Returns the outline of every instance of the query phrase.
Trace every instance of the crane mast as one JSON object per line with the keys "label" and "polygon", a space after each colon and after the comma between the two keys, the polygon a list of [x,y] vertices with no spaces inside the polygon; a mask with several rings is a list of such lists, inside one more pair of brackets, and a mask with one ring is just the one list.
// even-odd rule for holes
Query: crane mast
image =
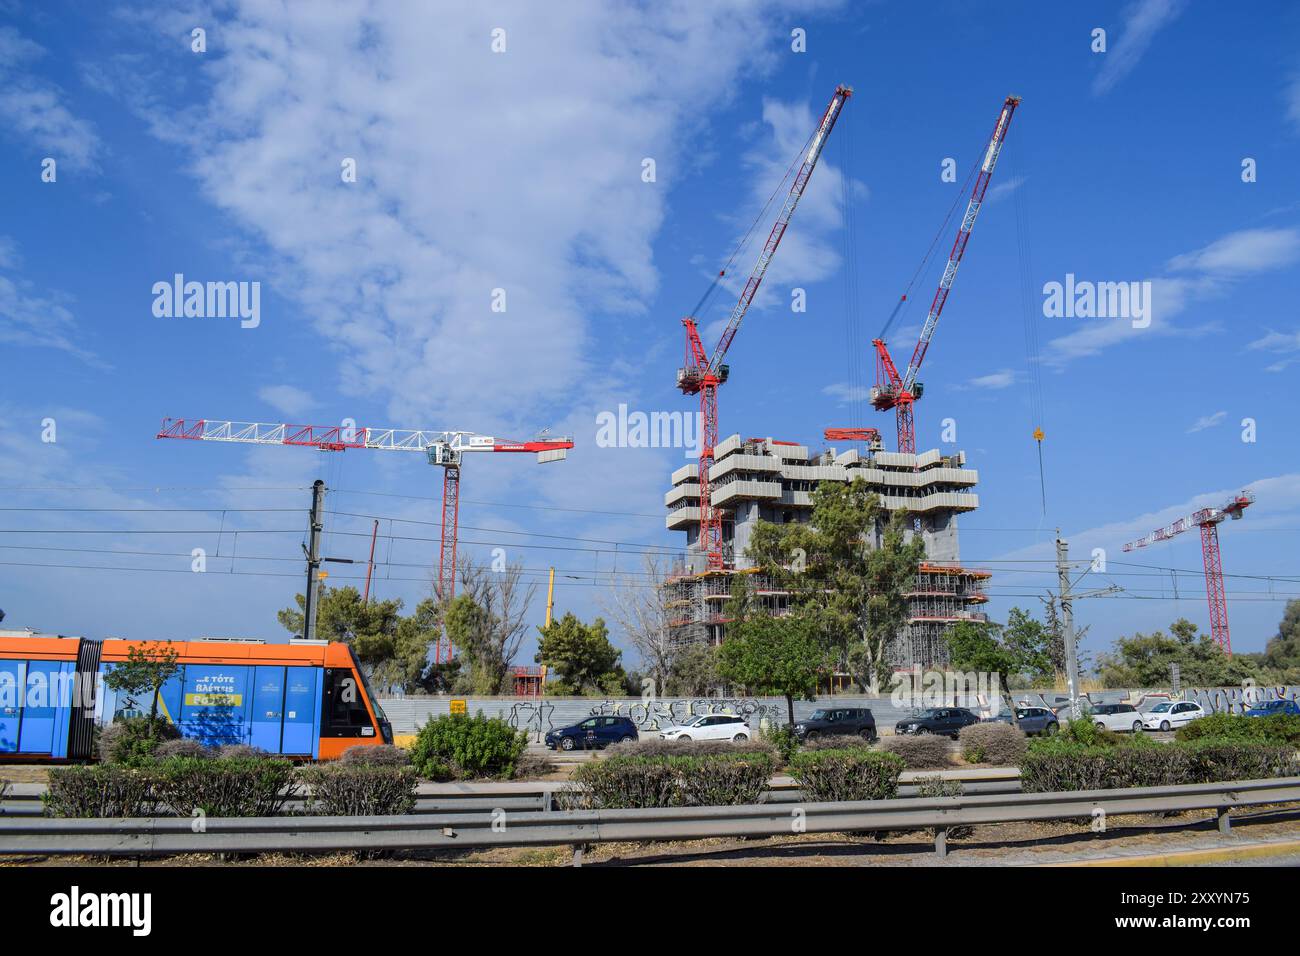
{"label": "crane mast", "polygon": [[726,567],[722,540],[721,513],[712,507],[709,473],[714,461],[714,450],[718,441],[717,388],[728,379],[729,369],[723,360],[762,282],[768,267],[781,241],[843,106],[852,93],[851,87],[839,85],[825,111],[765,244],[710,358],[702,344],[695,316],[682,319],[686,332],[686,364],[677,373],[677,385],[686,395],[699,394],[702,423],[701,448],[698,468],[700,527],[699,545],[706,555],[709,570]]}
{"label": "crane mast", "polygon": [[1194,527],[1200,529],[1212,637],[1227,654],[1231,656],[1231,647],[1226,597],[1218,537],[1218,525],[1228,518],[1239,520],[1243,515],[1244,509],[1255,501],[1255,495],[1247,489],[1220,507],[1201,509],[1149,534],[1142,538],[1124,545],[1122,550],[1128,552],[1170,539]]}
{"label": "crane mast", "polygon": [[878,410],[896,409],[899,452],[915,454],[915,443],[912,405],[923,393],[923,386],[917,382],[917,377],[954,281],[1004,142],[1014,111],[1022,99],[1017,96],[1008,96],[1005,100],[987,146],[968,204],[957,233],[948,260],[909,363],[904,373],[900,375],[882,339],[878,338],[872,342],[877,354],[877,385],[871,389],[871,404]]}
{"label": "crane mast", "polygon": [[[573,446],[572,438],[541,435],[532,441],[518,442],[467,431],[451,431],[262,423],[195,419],[165,419],[156,437],[247,444],[310,447],[330,452],[360,449],[422,453],[430,464],[443,467],[442,523],[435,593],[439,599],[450,600],[455,590],[460,468],[464,453],[536,453],[539,464],[562,459]],[[435,649],[435,664],[452,658],[451,645],[442,634]]]}

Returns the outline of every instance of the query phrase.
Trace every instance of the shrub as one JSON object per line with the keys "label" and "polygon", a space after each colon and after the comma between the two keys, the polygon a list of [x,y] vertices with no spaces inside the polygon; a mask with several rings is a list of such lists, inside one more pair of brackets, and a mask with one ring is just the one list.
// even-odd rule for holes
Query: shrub
{"label": "shrub", "polygon": [[952,765],[949,740],[945,737],[931,734],[919,734],[915,735],[899,735],[882,738],[881,746],[883,750],[901,758],[908,770],[948,768]]}
{"label": "shrub", "polygon": [[1007,724],[990,722],[968,725],[959,731],[959,744],[963,758],[972,763],[990,763],[1000,766],[1018,766],[1025,754],[1027,745],[1025,734],[1018,728]]}
{"label": "shrub", "polygon": [[474,717],[446,715],[430,719],[419,731],[411,750],[411,760],[419,775],[433,779],[484,777],[511,778],[527,745],[527,733],[513,730],[505,720],[500,718],[486,718],[480,710]]}
{"label": "shrub", "polygon": [[261,748],[242,743],[240,744],[227,744],[217,747],[217,757],[231,759],[254,759],[267,758],[271,756],[268,752]]}
{"label": "shrub", "polygon": [[356,745],[345,750],[339,760],[340,764],[351,766],[378,766],[401,767],[409,766],[411,762],[410,753],[405,749],[392,745]]}
{"label": "shrub", "polygon": [[1282,714],[1265,717],[1249,717],[1224,713],[1214,713],[1191,722],[1176,731],[1176,739],[1180,741],[1194,741],[1209,738],[1225,740],[1248,740],[1277,743],[1288,743],[1294,746],[1300,745],[1300,716]]}
{"label": "shrub", "polygon": [[1113,747],[1123,745],[1124,739],[1119,734],[1096,725],[1090,718],[1082,717],[1068,721],[1060,727],[1059,738],[1063,741],[1089,747]]}
{"label": "shrub", "polygon": [[798,750],[800,746],[798,737],[791,726],[787,725],[777,726],[773,725],[765,730],[760,730],[760,736],[763,741],[773,747],[782,763],[788,763],[791,758]]}
{"label": "shrub", "polygon": [[1022,786],[1025,792],[1069,791],[1217,782],[1291,775],[1300,773],[1300,762],[1291,746],[1234,741],[1212,741],[1163,745],[1147,741],[1119,747],[1089,747],[1067,742],[1050,745],[1034,744],[1021,765]]}
{"label": "shrub", "polygon": [[[310,814],[338,816],[365,816],[407,814],[414,812],[416,803],[417,776],[414,767],[380,763],[369,764],[341,761],[337,763],[308,767],[301,772],[301,779],[311,786],[306,812]],[[378,747],[357,747],[350,750],[374,750]]]}
{"label": "shrub", "polygon": [[152,760],[154,749],[164,741],[180,739],[181,733],[173,723],[161,719],[155,723],[151,736],[147,717],[130,717],[117,720],[102,728],[99,734],[99,751],[101,759],[104,763],[133,767],[143,766]]}
{"label": "shrub", "polygon": [[776,758],[776,749],[765,741],[749,741],[737,744],[728,740],[704,741],[684,741],[662,740],[655,737],[611,744],[605,751],[606,756],[699,756],[723,754],[746,754],[763,753]]}
{"label": "shrub", "polygon": [[674,758],[658,756],[617,756],[582,764],[575,770],[572,778],[577,788],[560,794],[562,807],[581,806],[598,809],[657,808],[681,805],[681,796],[677,781],[677,771],[671,762]]}
{"label": "shrub", "polygon": [[[916,778],[917,798],[948,798],[960,796],[965,792],[961,780],[951,780],[935,776]],[[969,836],[974,830],[973,826],[962,825],[948,827],[948,838],[953,839],[959,839]],[[927,829],[931,836],[935,835],[938,828],[932,827]]]}
{"label": "shrub", "polygon": [[1227,780],[1247,780],[1300,775],[1300,761],[1292,744],[1255,743],[1208,740],[1179,745],[1187,753],[1190,766],[1188,782],[1213,782]]}
{"label": "shrub", "polygon": [[90,766],[75,766],[51,768],[48,773],[48,786],[43,798],[45,812],[48,816],[89,818],[149,817],[157,813],[157,802],[154,796],[151,776],[147,771],[116,765],[101,764]]}
{"label": "shrub", "polygon": [[158,800],[178,816],[191,816],[196,809],[211,817],[259,817],[276,815],[296,790],[293,765],[289,760],[240,757],[220,757],[213,759],[177,757],[161,763],[151,773]]}
{"label": "shrub", "polygon": [[852,749],[863,749],[866,745],[862,738],[854,736],[839,735],[831,736],[817,736],[801,744],[801,749],[807,751]]}
{"label": "shrub", "polygon": [[776,762],[774,754],[760,749],[745,753],[706,753],[694,755],[616,755],[578,767],[573,776],[575,788],[561,793],[561,806],[604,809],[645,808],[677,806],[725,806],[758,803],[767,790]]}
{"label": "shrub", "polygon": [[855,801],[893,798],[897,795],[899,778],[905,766],[904,759],[897,754],[874,751],[860,746],[854,749],[806,751],[795,754],[787,768],[809,800],[818,802]]}
{"label": "shrub", "polygon": [[215,756],[215,752],[198,741],[191,738],[179,738],[179,739],[163,741],[156,746],[153,752],[154,759],[160,761],[176,757],[184,757],[209,759]]}
{"label": "shrub", "polygon": [[676,758],[670,758],[679,772],[678,783],[683,804],[694,806],[733,806],[759,803],[768,789],[776,764],[775,754],[756,750],[754,753]]}

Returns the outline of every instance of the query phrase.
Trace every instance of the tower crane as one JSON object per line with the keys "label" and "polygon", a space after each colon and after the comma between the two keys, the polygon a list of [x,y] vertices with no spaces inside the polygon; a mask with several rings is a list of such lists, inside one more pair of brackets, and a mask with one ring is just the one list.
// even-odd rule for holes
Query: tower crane
{"label": "tower crane", "polygon": [[[248,444],[309,447],[332,452],[359,449],[423,453],[429,464],[443,467],[443,488],[440,547],[435,594],[446,601],[454,596],[461,464],[463,454],[474,452],[513,453],[536,453],[539,464],[563,459],[573,446],[573,438],[539,435],[535,440],[520,442],[492,437],[468,431],[439,431],[433,430],[277,424],[165,418],[156,438],[180,439]],[[442,635],[435,650],[435,664],[451,657],[451,646]]]}
{"label": "tower crane", "polygon": [[721,512],[712,507],[709,471],[714,461],[714,451],[718,438],[717,388],[728,379],[729,367],[723,361],[786,230],[842,108],[852,94],[852,87],[839,85],[825,110],[766,242],[711,356],[705,351],[694,315],[681,319],[686,331],[686,365],[677,371],[677,386],[686,395],[699,395],[703,427],[698,469],[700,525],[699,545],[707,556],[707,567],[712,570],[725,568],[722,539]]}
{"label": "tower crane", "polygon": [[[1015,110],[1022,98],[1016,96],[1008,96],[1005,100],[987,146],[966,210],[959,227],[945,268],[909,363],[904,373],[900,375],[882,337],[872,341],[876,351],[876,385],[871,389],[870,400],[873,407],[880,411],[896,409],[898,452],[915,454],[915,444],[912,404],[923,394],[923,385],[917,381],[917,376],[933,336],[962,259]],[[899,308],[906,298],[904,293]]]}
{"label": "tower crane", "polygon": [[1124,545],[1122,550],[1128,552],[1170,539],[1194,527],[1200,527],[1204,567],[1212,637],[1227,654],[1231,655],[1231,649],[1226,600],[1218,537],[1218,525],[1228,518],[1239,520],[1243,515],[1243,510],[1255,501],[1255,495],[1247,489],[1220,507],[1203,508],[1147,535],[1143,538]]}

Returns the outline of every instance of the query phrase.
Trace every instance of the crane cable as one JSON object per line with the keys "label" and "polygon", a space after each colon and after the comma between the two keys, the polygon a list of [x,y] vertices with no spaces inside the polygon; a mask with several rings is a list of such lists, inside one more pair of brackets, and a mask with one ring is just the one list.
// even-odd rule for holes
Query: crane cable
{"label": "crane cable", "polygon": [[858,273],[859,254],[858,247],[857,213],[852,200],[852,186],[851,171],[855,168],[853,123],[847,122],[838,143],[841,159],[841,201],[844,220],[843,243],[843,259],[846,347],[848,367],[848,388],[843,400],[849,407],[850,425],[858,429],[864,425],[864,409],[867,387],[864,355],[861,340],[860,277]]}
{"label": "crane cable", "polygon": [[[1022,162],[1012,158],[1013,182],[1019,181],[1012,196],[1015,210],[1018,260],[1026,362],[1028,408],[1033,437],[1036,441],[1040,476],[1040,499],[1043,519],[1046,520],[1046,494],[1043,449],[1045,414],[1045,404],[1043,396],[1041,351],[1033,288],[1031,251],[1032,247],[1025,185],[1028,178],[1017,174]],[[1019,153],[1024,152],[1023,142]]]}

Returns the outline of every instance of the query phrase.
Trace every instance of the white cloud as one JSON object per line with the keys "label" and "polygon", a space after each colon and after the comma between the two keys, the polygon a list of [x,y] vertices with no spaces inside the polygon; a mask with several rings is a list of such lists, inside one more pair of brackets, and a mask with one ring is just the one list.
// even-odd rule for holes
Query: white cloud
{"label": "white cloud", "polygon": [[1180,16],[1186,5],[1184,0],[1137,0],[1125,10],[1123,31],[1105,53],[1095,55],[1103,61],[1093,84],[1094,95],[1101,95],[1109,91],[1134,69],[1145,54],[1157,32]]}
{"label": "white cloud", "polygon": [[869,391],[866,387],[847,383],[833,383],[822,388],[822,393],[834,399],[841,404],[865,401],[868,397]]}
{"label": "white cloud", "polygon": [[1009,196],[1027,181],[1027,176],[1013,176],[1012,178],[995,185],[989,189],[985,199],[986,204],[997,202]]}
{"label": "white cloud", "polygon": [[996,372],[973,378],[963,385],[956,386],[960,389],[980,389],[997,390],[1007,388],[1015,384],[1017,375],[1014,370],[1004,369]]}
{"label": "white cloud", "polygon": [[[18,346],[50,348],[66,352],[92,367],[105,369],[109,367],[94,353],[77,342],[80,336],[74,316],[68,307],[71,302],[70,296],[57,292],[40,293],[26,280],[0,275],[0,343]],[[0,240],[0,269],[18,261],[17,246],[10,240]]]}
{"label": "white cloud", "polygon": [[258,392],[259,398],[283,414],[292,417],[300,416],[315,407],[317,403],[308,392],[290,385],[263,386]]}
{"label": "white cloud", "polygon": [[[771,3],[671,3],[644,6],[462,5],[456,14],[424,3],[291,5],[245,0],[221,26],[221,55],[205,63],[213,87],[200,122],[183,122],[152,105],[154,131],[185,140],[207,197],[270,249],[262,277],[313,314],[321,332],[350,356],[342,370],[344,395],[377,396],[394,419],[487,430],[524,430],[574,400],[573,386],[590,376],[591,315],[606,314],[610,323],[642,320],[659,281],[651,250],[669,195],[696,158],[707,117],[736,91],[741,74],[770,65]],[[820,216],[815,182],[782,256],[792,263],[800,257],[798,232]],[[339,165],[346,156],[357,160],[358,183],[341,183]],[[507,52],[490,51],[491,29],[506,28]],[[657,183],[642,182],[642,159],[656,159]],[[494,288],[506,292],[506,312],[490,311]]]}
{"label": "white cloud", "polygon": [[1048,343],[1044,355],[1045,364],[1061,367],[1076,359],[1099,354],[1108,347],[1153,336],[1199,337],[1219,329],[1218,323],[1213,321],[1191,326],[1175,325],[1172,320],[1193,303],[1221,296],[1246,275],[1284,267],[1300,259],[1300,232],[1294,229],[1253,229],[1233,232],[1197,250],[1172,257],[1166,264],[1168,271],[1182,274],[1151,278],[1150,323],[1146,328],[1135,327],[1129,319],[1069,319],[1079,325],[1075,330]]}
{"label": "white cloud", "polygon": [[1267,334],[1260,338],[1248,343],[1247,348],[1251,350],[1263,350],[1283,354],[1291,352],[1300,351],[1300,330],[1283,333],[1271,330]]}
{"label": "white cloud", "polygon": [[27,70],[28,66],[45,55],[45,50],[39,45],[25,38],[12,27],[0,27],[0,126],[8,128],[10,138],[17,140],[25,149],[55,158],[59,163],[74,169],[94,169],[101,144],[91,124],[77,117],[64,105],[62,93],[56,86],[38,79]]}
{"label": "white cloud", "polygon": [[1197,271],[1217,275],[1241,275],[1264,271],[1291,264],[1300,258],[1300,232],[1295,229],[1251,229],[1231,233],[1196,251],[1174,257],[1168,264],[1170,271]]}
{"label": "white cloud", "polygon": [[1187,431],[1188,435],[1221,424],[1226,418],[1226,411],[1221,410],[1210,415],[1199,418]]}

